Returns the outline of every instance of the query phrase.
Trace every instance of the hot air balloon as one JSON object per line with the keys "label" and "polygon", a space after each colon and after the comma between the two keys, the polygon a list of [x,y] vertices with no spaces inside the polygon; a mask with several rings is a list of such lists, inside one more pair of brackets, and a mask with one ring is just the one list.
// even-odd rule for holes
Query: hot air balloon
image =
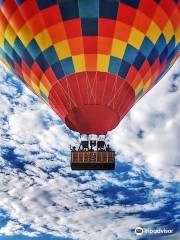
{"label": "hot air balloon", "polygon": [[[15,74],[36,94],[50,106],[71,130],[84,134],[106,135],[108,131],[114,129],[137,101],[149,91],[163,76],[173,64],[180,54],[180,0],[174,0],[44,0],[0,0],[0,60]],[[114,152],[102,141],[92,141],[82,141],[79,150],[72,148],[72,168],[97,169],[114,169]],[[92,152],[94,145],[98,148]]]}

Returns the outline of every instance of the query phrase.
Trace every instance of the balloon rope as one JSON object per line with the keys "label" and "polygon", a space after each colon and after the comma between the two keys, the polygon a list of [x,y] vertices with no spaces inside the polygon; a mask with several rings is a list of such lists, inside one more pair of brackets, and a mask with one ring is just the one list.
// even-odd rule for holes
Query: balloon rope
{"label": "balloon rope", "polygon": [[[116,91],[117,91],[117,82],[118,76],[117,74],[113,85],[113,87],[111,93],[110,97],[111,96],[114,96]],[[110,105],[109,102],[108,105]],[[114,105],[113,106],[114,108]]]}
{"label": "balloon rope", "polygon": [[92,85],[89,79],[88,74],[87,72],[87,79],[89,90],[90,91],[88,91],[90,95],[89,94],[89,99],[88,104],[92,103],[91,102],[91,98],[94,98],[94,103],[95,101],[95,95],[93,95],[93,90],[95,82],[95,79],[93,79],[93,81]]}
{"label": "balloon rope", "polygon": [[[74,95],[72,91],[69,83],[67,78],[66,76],[66,81],[68,89],[69,95],[68,93],[69,97],[70,98],[71,98],[71,104],[73,103],[76,107],[77,106],[76,102],[74,98]],[[72,97],[72,98],[70,97],[71,95]],[[71,105],[71,106],[72,106],[73,105]]]}
{"label": "balloon rope", "polygon": [[[128,86],[128,90],[124,93],[127,93],[122,95],[124,96],[121,98],[121,105],[124,103],[124,99],[125,101],[127,96],[128,96],[131,89],[131,86]],[[121,90],[118,94],[116,99],[114,101],[114,107],[117,103],[119,94],[122,92],[122,87]],[[134,95],[133,96],[134,98]]]}
{"label": "balloon rope", "polygon": [[[128,89],[129,90],[127,90],[125,95],[123,97],[120,105],[118,109],[121,109],[121,111],[124,110],[124,108],[123,110],[124,104],[123,105],[124,101],[125,100],[126,100],[128,95],[131,90],[132,92],[130,85]],[[130,98],[128,98],[128,101],[131,101],[131,99],[134,99],[134,95],[131,94]],[[124,116],[125,112],[120,116],[120,117]]]}
{"label": "balloon rope", "polygon": [[[71,101],[74,102],[74,100],[69,96],[67,92],[64,88],[60,82],[59,83],[65,95],[70,108],[72,109],[71,106]],[[76,103],[73,104],[76,106]],[[67,78],[66,77],[66,79],[67,79]]]}
{"label": "balloon rope", "polygon": [[83,104],[83,100],[81,92],[79,85],[79,82],[77,78],[77,74],[75,74],[75,76],[78,88],[80,98],[81,104]]}
{"label": "balloon rope", "polygon": [[113,102],[115,98],[119,93],[121,91],[122,91],[123,86],[124,86],[126,82],[125,79],[121,85],[118,90],[117,89],[112,99],[111,98],[107,105],[108,106],[110,106],[112,102]]}
{"label": "balloon rope", "polygon": [[103,104],[103,100],[105,93],[106,88],[108,79],[107,80],[108,74],[106,74],[106,77],[104,87],[102,94],[101,100],[101,104]]}
{"label": "balloon rope", "polygon": [[87,71],[86,73],[86,85],[87,91],[86,91],[88,99],[88,105],[89,103],[89,84],[87,75]]}

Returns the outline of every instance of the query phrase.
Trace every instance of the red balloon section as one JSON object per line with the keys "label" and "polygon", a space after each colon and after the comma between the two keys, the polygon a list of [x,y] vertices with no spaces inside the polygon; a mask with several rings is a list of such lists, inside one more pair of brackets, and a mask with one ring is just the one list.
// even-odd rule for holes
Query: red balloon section
{"label": "red balloon section", "polygon": [[176,0],[140,0],[136,1],[122,0],[67,0],[50,0],[46,1],[34,0],[15,1],[9,0],[1,0],[0,5],[0,60],[12,71],[33,91],[52,107],[69,128],[82,134],[105,134],[116,127],[134,104],[160,80],[173,64],[179,55],[180,43],[180,3]]}

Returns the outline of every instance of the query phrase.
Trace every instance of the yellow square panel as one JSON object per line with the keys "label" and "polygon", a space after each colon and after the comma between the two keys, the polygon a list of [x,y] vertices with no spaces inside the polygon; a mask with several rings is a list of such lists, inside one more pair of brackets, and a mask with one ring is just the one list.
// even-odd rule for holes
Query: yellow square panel
{"label": "yellow square panel", "polygon": [[169,21],[168,21],[163,31],[163,33],[167,43],[169,43],[170,39],[172,38],[174,34],[174,30],[171,22]]}
{"label": "yellow square panel", "polygon": [[175,33],[175,37],[177,45],[180,41],[180,27],[178,28],[177,29]]}
{"label": "yellow square panel", "polygon": [[69,45],[67,40],[63,40],[65,41],[62,41],[54,45],[58,56],[60,60],[67,58],[71,56],[71,53]]}
{"label": "yellow square panel", "polygon": [[32,39],[33,37],[32,33],[26,24],[20,29],[20,30],[17,35],[18,35],[18,36],[23,44],[25,45],[23,46],[27,46]]}
{"label": "yellow square panel", "polygon": [[104,55],[98,54],[97,67],[97,71],[107,72],[109,67],[110,57],[109,55]]}
{"label": "yellow square panel", "polygon": [[143,88],[143,92],[146,92],[149,88],[151,84],[151,79],[152,81],[151,77],[145,84]]}
{"label": "yellow square panel", "polygon": [[45,87],[47,91],[51,91],[50,90],[52,86],[47,77],[45,77],[47,76],[43,74],[40,80],[40,83]]}
{"label": "yellow square panel", "polygon": [[5,40],[3,35],[0,33],[0,46],[3,50],[4,48],[4,40]]}
{"label": "yellow square panel", "polygon": [[81,72],[86,70],[85,67],[85,59],[83,54],[80,55],[72,56],[74,66],[75,70],[75,72]]}
{"label": "yellow square panel", "polygon": [[49,92],[48,91],[42,83],[40,81],[40,90],[48,97]]}
{"label": "yellow square panel", "polygon": [[30,77],[23,71],[22,70],[22,74],[25,81],[26,82],[31,86],[32,86],[32,82]]}
{"label": "yellow square panel", "polygon": [[7,61],[0,56],[0,61],[11,71],[12,71],[12,67],[9,65]]}
{"label": "yellow square panel", "polygon": [[158,26],[154,21],[152,21],[146,34],[147,37],[155,44],[159,37],[162,32],[160,28]]}
{"label": "yellow square panel", "polygon": [[14,44],[15,38],[16,38],[16,34],[13,30],[9,24],[6,29],[5,34],[4,36],[7,41],[8,41],[11,46],[15,45]]}
{"label": "yellow square panel", "polygon": [[41,32],[37,35],[36,36],[35,38],[38,44],[42,51],[43,51],[52,45],[52,43],[51,39],[47,30],[45,30]]}
{"label": "yellow square panel", "polygon": [[135,89],[135,95],[137,95],[143,88],[143,81],[141,81]]}
{"label": "yellow square panel", "polygon": [[39,94],[40,91],[38,86],[32,81],[31,84],[33,89],[35,93]]}
{"label": "yellow square panel", "polygon": [[132,31],[131,29],[130,35],[128,40],[129,44],[130,44],[137,49],[139,49],[144,39],[145,35],[140,31],[133,27],[132,26]]}
{"label": "yellow square panel", "polygon": [[114,38],[112,46],[111,55],[118,58],[123,58],[124,53],[126,48],[127,43],[123,41],[115,39]]}

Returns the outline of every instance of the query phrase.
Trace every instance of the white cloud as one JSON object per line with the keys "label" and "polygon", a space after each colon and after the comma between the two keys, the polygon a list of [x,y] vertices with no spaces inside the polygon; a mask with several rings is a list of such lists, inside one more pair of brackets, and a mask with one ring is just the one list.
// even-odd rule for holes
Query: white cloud
{"label": "white cloud", "polygon": [[[13,219],[16,219],[16,223],[9,221],[7,225],[0,230],[0,234],[9,235],[20,233],[24,234],[25,229],[21,225],[29,225],[31,229],[30,233],[50,233],[56,236],[63,236],[81,239],[120,239],[135,238],[132,232],[135,227],[141,224],[148,224],[150,220],[141,218],[137,215],[139,211],[150,211],[158,209],[162,207],[164,203],[160,202],[155,204],[139,204],[123,206],[117,204],[109,206],[103,205],[95,206],[91,197],[83,196],[85,192],[78,188],[78,184],[74,180],[67,176],[66,177],[56,176],[56,178],[50,179],[46,179],[38,173],[34,175],[24,173],[20,175],[19,173],[14,172],[13,179],[11,175],[5,176],[1,173],[0,178],[4,178],[2,185],[7,187],[0,194],[1,201],[0,203],[0,207],[6,210]],[[89,182],[89,189],[93,190],[94,183]],[[135,216],[128,216],[131,212]],[[89,207],[83,204],[88,202]],[[153,220],[154,224],[157,221]],[[96,184],[98,185],[98,180]]]}
{"label": "white cloud", "polygon": [[9,221],[5,226],[0,229],[0,235],[4,235],[9,236],[9,235],[18,234],[20,233],[22,229],[21,225],[20,225],[17,223],[13,221]]}
{"label": "white cloud", "polygon": [[[0,207],[6,211],[10,219],[5,226],[0,229],[0,235],[22,234],[28,236],[35,236],[41,233],[48,233],[55,236],[71,237],[75,239],[104,239],[117,240],[136,239],[132,229],[140,225],[156,224],[158,219],[143,218],[139,212],[159,211],[166,203],[164,198],[168,196],[167,190],[158,186],[152,191],[153,184],[141,179],[148,192],[144,196],[148,199],[143,204],[135,201],[126,205],[120,203],[128,198],[122,189],[127,188],[133,192],[135,199],[139,194],[137,184],[139,183],[138,176],[142,174],[145,166],[151,175],[161,180],[170,181],[176,180],[178,176],[176,164],[178,155],[177,149],[179,129],[179,119],[177,102],[179,98],[179,91],[172,93],[168,93],[168,89],[172,80],[171,74],[168,81],[164,80],[150,93],[134,107],[129,115],[110,136],[116,149],[121,152],[122,161],[131,161],[132,170],[128,172],[71,172],[67,152],[70,144],[77,141],[76,135],[70,136],[66,128],[49,107],[41,103],[27,88],[18,89],[21,85],[13,84],[12,76],[7,77],[6,71],[1,70],[0,84],[1,88],[0,100],[3,104],[1,110],[1,146],[4,153],[13,148],[13,153],[7,158],[2,154],[0,161]],[[137,132],[140,129],[144,130],[144,139],[137,138]],[[15,162],[22,163],[24,168],[14,166]],[[117,192],[111,197],[111,187]],[[123,179],[124,174],[128,174],[128,178]],[[16,159],[10,159],[14,153]],[[29,231],[23,226],[29,226]],[[180,83],[176,82],[178,88]],[[171,70],[176,73],[176,69]],[[154,203],[150,203],[153,198]]]}
{"label": "white cloud", "polygon": [[[111,134],[112,143],[116,150],[120,152],[124,160],[130,160],[135,164],[144,165],[151,175],[163,181],[179,181],[180,172],[177,166],[179,164],[180,156],[179,146],[180,146],[179,138],[180,134],[180,77],[180,60],[175,65],[163,79],[145,96],[133,107],[129,114]],[[177,91],[171,93],[169,90],[172,84],[176,85]],[[137,132],[142,131],[143,137],[139,138]],[[174,80],[176,74],[176,82]]]}

